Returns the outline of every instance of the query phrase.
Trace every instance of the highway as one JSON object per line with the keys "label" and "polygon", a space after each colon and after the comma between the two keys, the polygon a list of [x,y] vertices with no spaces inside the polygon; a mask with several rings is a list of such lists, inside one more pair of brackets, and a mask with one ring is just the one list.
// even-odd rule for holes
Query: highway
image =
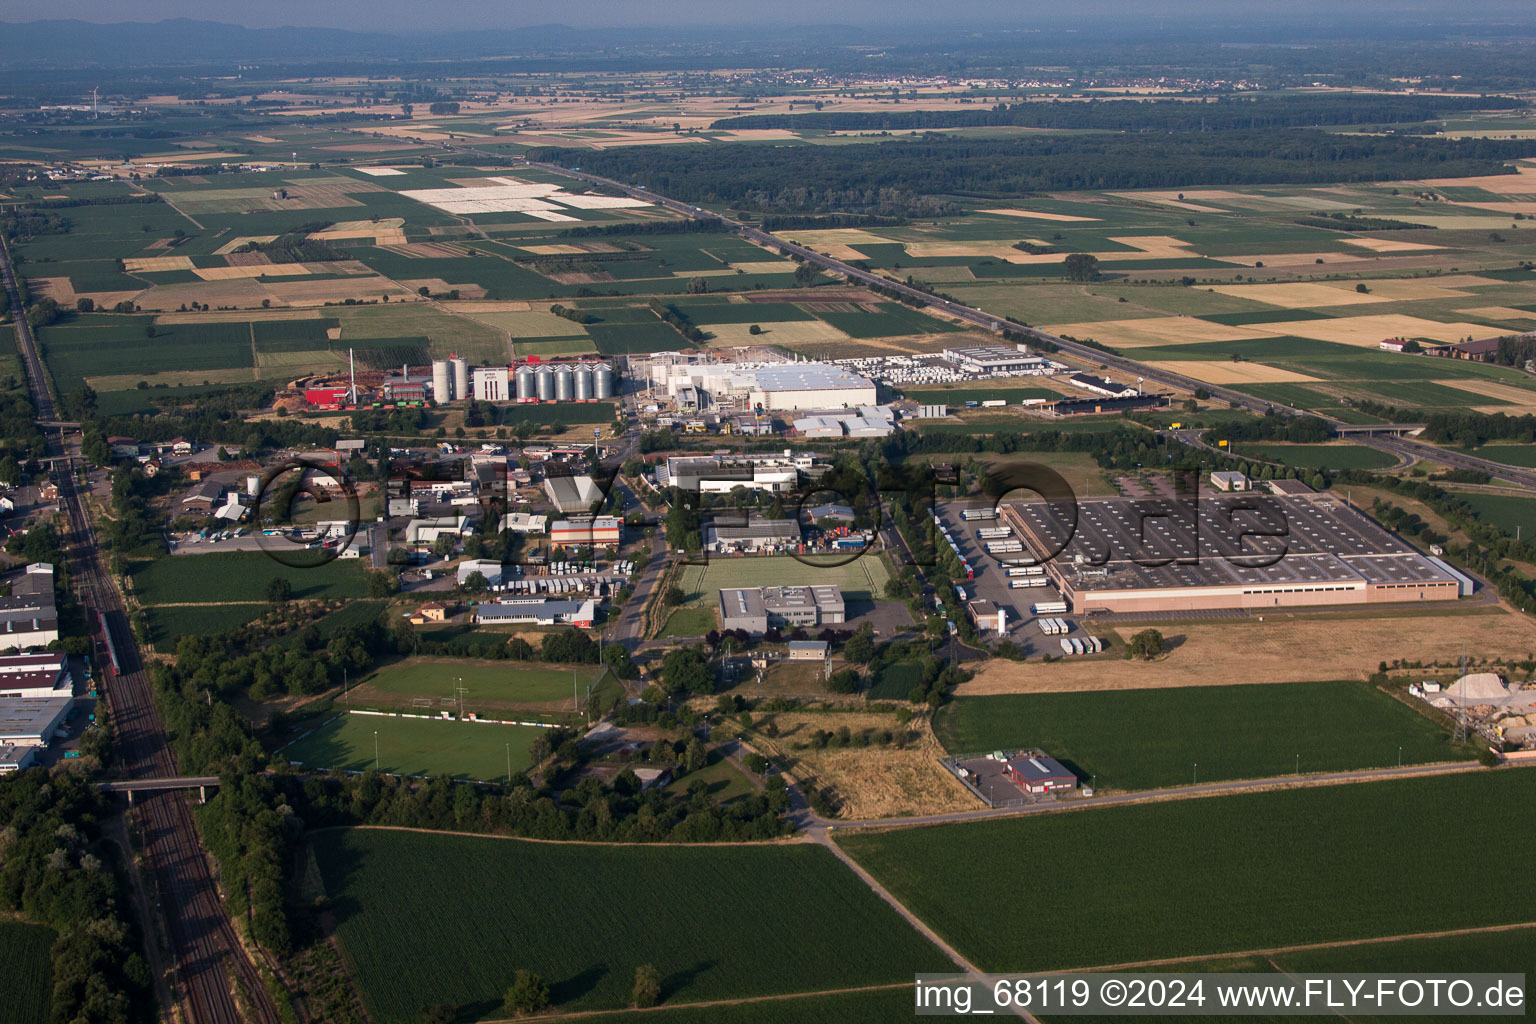
{"label": "highway", "polygon": [[[745,239],[782,254],[799,259],[855,282],[921,301],[936,311],[978,328],[993,332],[1014,331],[1051,343],[1064,355],[1161,386],[1192,392],[1202,388],[1215,399],[1261,414],[1272,410],[1283,415],[1304,415],[1301,410],[1258,399],[1245,393],[1160,369],[1089,345],[1066,339],[860,268],[717,213],[687,204],[646,189],[555,164],[526,161],[526,165],[620,191],[694,219],[718,221]],[[1351,440],[1399,456],[1425,459],[1458,468],[1477,470],[1525,487],[1536,487],[1536,471],[1507,466],[1493,461],[1451,451],[1403,437],[1353,436]],[[451,150],[504,161],[506,155],[465,147],[443,146]],[[1351,426],[1341,421],[1319,416],[1336,429]]]}
{"label": "highway", "polygon": [[[156,791],[136,801],[139,837],[155,898],[176,965],[176,991],[183,1006],[182,1016],[194,1024],[278,1024],[278,1014],[256,969],[239,944],[219,897],[186,794]],[[168,778],[179,774],[153,699],[151,685],[137,652],[120,594],[106,572],[76,476],[76,466],[57,418],[34,338],[23,309],[8,250],[0,238],[0,274],[14,313],[16,340],[50,456],[67,460],[56,474],[69,529],[64,541],[73,589],[85,607],[86,622],[96,624],[98,611],[104,615],[108,635],[97,637],[97,665],[108,665],[104,645],[111,644],[117,653],[122,673],[104,671],[117,770],[134,779]],[[247,1005],[237,1004],[227,967],[239,980],[247,995]],[[143,921],[147,941],[153,942],[158,929]]]}

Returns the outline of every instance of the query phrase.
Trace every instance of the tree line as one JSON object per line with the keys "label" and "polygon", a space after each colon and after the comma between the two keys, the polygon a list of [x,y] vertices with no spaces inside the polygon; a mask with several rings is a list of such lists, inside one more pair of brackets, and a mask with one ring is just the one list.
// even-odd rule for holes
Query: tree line
{"label": "tree line", "polygon": [[[1513,173],[1510,161],[1536,155],[1536,140],[1491,140],[1333,134],[1312,128],[1169,135],[1089,135],[1045,138],[981,139],[928,135],[919,138],[831,147],[748,144],[624,147],[600,151],[551,150],[536,156],[558,162],[580,161],[583,168],[621,180],[640,182],[660,193],[691,203],[726,203],[744,209],[805,213],[856,212],[924,216],[945,213],[955,195],[990,198],[1051,190],[1181,188],[1198,185],[1324,183]],[[907,209],[920,201],[933,209]]]}
{"label": "tree line", "polygon": [[1136,132],[1205,131],[1252,131],[1265,129],[1417,122],[1441,118],[1454,111],[1521,109],[1525,101],[1504,96],[1465,97],[1461,96],[1315,95],[1311,96],[1221,97],[1212,102],[1192,103],[1186,100],[1152,100],[1024,101],[971,109],[836,111],[738,116],[715,121],[713,129],[770,129],[844,131],[905,131],[975,127],[1008,126],[1051,129]]}

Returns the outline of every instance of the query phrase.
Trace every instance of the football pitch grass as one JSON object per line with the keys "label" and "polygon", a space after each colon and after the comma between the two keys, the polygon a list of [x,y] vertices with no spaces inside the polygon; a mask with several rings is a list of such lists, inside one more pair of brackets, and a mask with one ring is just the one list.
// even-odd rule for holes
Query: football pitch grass
{"label": "football pitch grass", "polygon": [[409,658],[382,667],[357,682],[359,686],[409,702],[415,699],[453,699],[463,686],[465,706],[471,710],[485,703],[539,703],[572,700],[573,684],[579,696],[585,696],[588,688],[596,685],[604,671],[601,667],[588,665],[558,666],[533,665],[511,660],[483,661],[459,659]]}
{"label": "football pitch grass", "polygon": [[707,565],[691,565],[685,568],[681,585],[690,604],[708,603],[714,600],[716,591],[723,588],[787,585],[834,585],[839,587],[845,600],[881,600],[890,577],[884,558],[874,552],[868,552],[844,564],[834,564],[841,556],[833,556],[824,563],[818,563],[814,556],[807,556],[806,561],[786,556],[754,556],[738,557],[711,555]]}
{"label": "football pitch grass", "polygon": [[1455,745],[1444,727],[1363,681],[1338,681],[959,697],[940,710],[935,719],[935,734],[952,754],[1038,747],[1076,771],[1085,783],[1094,780],[1100,789],[1143,790],[1230,779],[1248,779],[1325,772],[1471,759],[1473,750]]}
{"label": "football pitch grass", "polygon": [[484,781],[506,779],[509,770],[514,773],[531,767],[530,746],[545,731],[541,727],[351,714],[343,713],[278,752],[280,756],[309,770],[337,770],[361,771],[377,767],[382,772],[401,775],[446,776]]}
{"label": "football pitch grass", "polygon": [[[1531,831],[1521,811],[1536,794],[1536,771],[1505,770],[1101,808],[1001,820],[887,831],[837,832],[837,841],[912,911],[983,970],[1025,972],[1125,965],[1176,957],[1200,958],[1246,951],[1524,923],[1534,917],[1525,901],[1492,897],[1521,890]],[[1428,838],[1453,884],[1401,866],[1404,851],[1421,850]],[[1019,928],[1026,921],[1072,921],[1071,928]],[[1054,869],[1021,872],[1023,859]]]}
{"label": "football pitch grass", "polygon": [[[539,972],[550,986],[554,1008],[564,1011],[626,1008],[636,967],[652,963],[662,977],[662,1006],[911,982],[913,972],[952,970],[950,963],[829,853],[811,844],[765,844],[698,847],[539,843],[498,838],[367,829],[320,831],[311,842],[337,922],[337,939],[372,1020],[385,1024],[414,1024],[423,1005],[452,1004],[462,1021],[504,1017],[501,999],[519,968]],[[409,922],[411,955],[401,956],[402,928]],[[726,1019],[774,1020],[753,1015]]]}

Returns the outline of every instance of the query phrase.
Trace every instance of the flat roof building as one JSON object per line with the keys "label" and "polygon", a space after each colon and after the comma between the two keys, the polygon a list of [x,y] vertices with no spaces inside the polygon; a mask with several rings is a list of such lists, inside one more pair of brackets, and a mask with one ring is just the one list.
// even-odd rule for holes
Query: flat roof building
{"label": "flat roof building", "polygon": [[846,621],[846,605],[838,587],[830,585],[796,586],[721,589],[718,593],[722,629],[741,629],[759,636],[769,628],[802,628],[840,624]]}
{"label": "flat roof building", "polygon": [[1027,346],[1021,344],[1013,348],[1000,345],[985,345],[942,350],[942,358],[970,373],[981,374],[1036,374],[1050,372],[1052,365],[1049,359],[1031,354]]}
{"label": "flat roof building", "polygon": [[74,703],[71,695],[37,698],[16,698],[0,700],[0,745],[46,747]]}
{"label": "flat roof building", "polygon": [[1079,499],[1074,522],[1045,501],[1006,502],[1000,506],[1000,521],[1011,527],[1027,549],[1018,559],[1042,561],[1048,575],[1077,613],[1154,612],[1454,600],[1464,592],[1464,580],[1332,495],[1272,496],[1248,494],[1203,494],[1195,499]]}
{"label": "flat roof building", "polygon": [[615,517],[577,517],[567,520],[557,520],[549,526],[550,544],[555,545],[586,546],[593,545],[618,544],[621,536],[621,522]]}
{"label": "flat roof building", "polygon": [[717,516],[705,525],[703,541],[705,549],[716,552],[773,550],[798,546],[802,537],[798,521],[787,519],[769,519],[752,515],[747,517],[735,516]]}
{"label": "flat roof building", "polygon": [[544,488],[550,502],[563,513],[589,512],[594,503],[602,500],[605,496],[601,487],[589,476],[568,476],[547,474],[544,481]]}
{"label": "flat roof building", "polygon": [[46,652],[0,656],[0,700],[11,698],[40,698],[71,694],[70,681],[65,655],[57,652]]}
{"label": "flat roof building", "polygon": [[568,625],[589,629],[595,621],[596,602],[592,600],[531,599],[514,599],[477,605],[475,611],[475,621],[479,624],[532,624],[545,626]]}
{"label": "flat roof building", "polygon": [[1006,762],[1007,773],[1012,781],[1027,792],[1037,794],[1077,788],[1078,782],[1077,776],[1054,759],[1043,755],[1026,757],[1016,757]]}
{"label": "flat roof building", "polygon": [[1077,373],[1068,378],[1068,382],[1075,386],[1100,395],[1116,398],[1136,396],[1139,392],[1137,386],[1117,383],[1108,378],[1086,373]]}

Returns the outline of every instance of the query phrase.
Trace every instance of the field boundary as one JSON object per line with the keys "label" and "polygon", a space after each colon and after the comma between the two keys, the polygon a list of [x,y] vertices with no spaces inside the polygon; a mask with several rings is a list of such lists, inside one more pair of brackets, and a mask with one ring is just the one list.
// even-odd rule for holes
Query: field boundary
{"label": "field boundary", "polygon": [[306,835],[315,835],[323,832],[352,830],[367,831],[392,831],[418,833],[437,836],[448,835],[550,845],[605,847],[666,847],[689,848],[726,847],[768,847],[780,845],[808,845],[814,841],[803,834],[764,840],[716,841],[693,843],[666,842],[631,842],[588,840],[560,840],[501,834],[387,825],[336,825],[311,830]]}
{"label": "field boundary", "polygon": [[1301,944],[1264,949],[1198,955],[1083,967],[1078,970],[1111,972],[1136,968],[1216,960],[1223,960],[1273,956],[1290,953],[1392,943],[1428,939],[1451,938],[1477,934],[1487,934],[1530,929],[1536,929],[1536,920],[1521,923],[1479,926],[1467,928]]}
{"label": "field boundary", "polygon": [[554,724],[546,722],[527,722],[508,720],[473,718],[444,717],[440,715],[426,715],[368,709],[351,709],[345,713],[352,715],[366,715],[384,717],[418,719],[434,721],[449,721],[461,724],[486,724],[523,726],[545,728],[557,728]]}
{"label": "field boundary", "polygon": [[[898,982],[889,984],[802,992],[684,1003],[664,1003],[645,1008],[629,1007],[541,1015],[540,1019],[557,1021],[595,1018],[620,1014],[648,1013],[673,1010],[686,1010],[767,1002],[815,998],[856,993],[886,991],[897,989],[909,989],[913,986],[907,982]],[[488,1019],[480,1024],[512,1024],[526,1017]]]}

